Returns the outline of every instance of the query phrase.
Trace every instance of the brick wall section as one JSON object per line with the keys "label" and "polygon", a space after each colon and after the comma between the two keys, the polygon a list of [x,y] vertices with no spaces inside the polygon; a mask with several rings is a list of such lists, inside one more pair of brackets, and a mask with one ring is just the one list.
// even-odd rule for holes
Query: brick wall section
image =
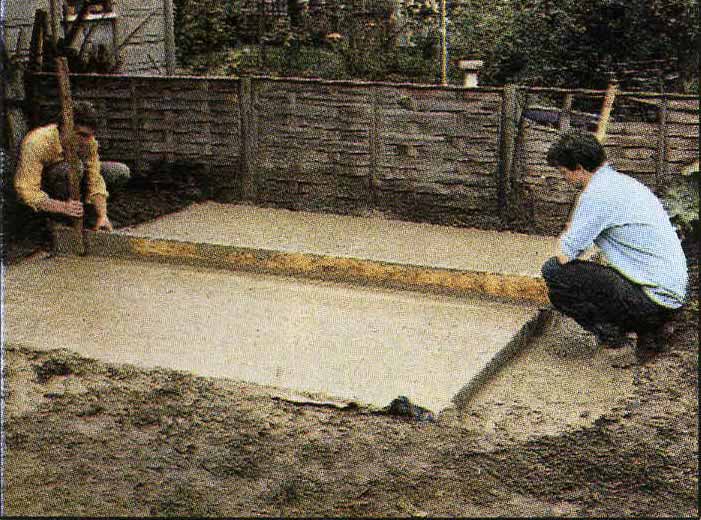
{"label": "brick wall section", "polygon": [[[92,100],[104,117],[99,133],[103,159],[126,161],[138,175],[149,175],[155,162],[186,161],[205,168],[217,200],[234,202],[246,199],[257,204],[297,209],[349,213],[378,210],[390,217],[443,224],[487,228],[511,227],[520,231],[556,234],[562,230],[576,194],[544,159],[548,149],[557,139],[559,131],[530,123],[526,126],[523,145],[517,156],[522,165],[515,177],[518,220],[503,223],[497,193],[501,182],[498,160],[500,155],[502,96],[500,89],[465,90],[461,88],[397,84],[258,78],[257,79],[73,75],[74,98]],[[670,100],[664,124],[611,122],[606,149],[614,165],[655,189],[666,186],[665,177],[678,174],[680,168],[698,156],[699,138],[698,101]],[[35,77],[37,100],[45,116],[56,112],[55,77],[43,75]],[[250,95],[243,87],[250,80]]]}

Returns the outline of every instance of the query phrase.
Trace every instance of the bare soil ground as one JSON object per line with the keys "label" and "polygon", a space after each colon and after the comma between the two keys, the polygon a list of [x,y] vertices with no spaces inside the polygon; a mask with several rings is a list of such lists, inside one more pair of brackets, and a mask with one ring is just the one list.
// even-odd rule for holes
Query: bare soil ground
{"label": "bare soil ground", "polygon": [[[594,515],[697,516],[697,399],[696,368],[698,337],[696,327],[687,326],[676,335],[670,349],[647,366],[620,369],[622,379],[632,379],[632,394],[602,415],[583,427],[561,421],[573,404],[549,399],[535,405],[525,396],[516,399],[508,386],[497,384],[469,408],[442,414],[434,424],[377,414],[364,408],[345,410],[293,403],[280,398],[276,390],[231,381],[200,378],[182,373],[102,364],[64,351],[36,352],[11,345],[7,346],[6,505],[9,515],[192,515],[473,516]],[[571,375],[573,357],[586,364],[574,341],[557,351],[557,330],[544,335],[529,352],[552,362],[549,378],[565,380]],[[512,369],[527,377],[532,368],[518,360]],[[587,417],[586,400],[580,416]]]}
{"label": "bare soil ground", "polygon": [[[643,366],[626,363],[630,352],[596,350],[591,338],[569,320],[559,319],[464,409],[447,411],[432,423],[385,415],[361,406],[341,410],[331,406],[293,403],[276,389],[164,370],[141,370],[130,366],[105,364],[62,350],[39,352],[16,345],[6,345],[5,494],[6,513],[16,515],[405,516],[698,516],[698,253],[690,254],[694,303],[682,314],[667,351]],[[121,213],[115,200],[114,220],[122,226],[147,219],[155,199],[132,200]],[[568,386],[575,373],[589,371],[590,388]]]}

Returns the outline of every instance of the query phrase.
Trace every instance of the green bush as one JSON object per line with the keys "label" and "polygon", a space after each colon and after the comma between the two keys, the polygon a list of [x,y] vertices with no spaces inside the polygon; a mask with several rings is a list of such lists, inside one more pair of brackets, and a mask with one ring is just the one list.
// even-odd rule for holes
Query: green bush
{"label": "green bush", "polygon": [[196,0],[175,0],[175,18],[174,22],[177,53],[180,63],[187,66],[191,64],[199,55],[216,51],[220,51],[232,45],[235,41],[233,27],[235,12],[232,8],[233,2],[230,0],[222,2],[200,2]]}
{"label": "green bush", "polygon": [[699,183],[700,175],[697,168],[694,172],[688,175],[680,175],[674,178],[670,185],[665,191],[662,196],[662,202],[672,222],[677,228],[682,236],[694,236],[698,241],[699,235]]}
{"label": "green bush", "polygon": [[[699,9],[697,0],[564,0],[557,2],[546,0],[496,0],[490,1],[462,0],[448,3],[448,53],[452,60],[467,57],[485,60],[485,66],[480,76],[482,84],[501,84],[512,82],[550,86],[605,88],[611,72],[622,62],[664,59],[676,76],[677,90],[688,91],[698,86],[699,54]],[[439,75],[439,1],[408,2],[398,16],[391,15],[397,3],[393,0],[356,3],[347,0],[344,7],[331,7],[311,17],[295,11],[293,27],[278,26],[275,20],[259,19],[253,0],[225,0],[217,2],[199,2],[195,0],[176,0],[176,40],[181,64],[217,67],[225,64],[226,52],[242,44],[267,45],[231,67],[235,71],[258,65],[257,73],[304,75],[345,78],[434,82]],[[459,83],[461,74],[455,66],[449,66],[450,82]],[[327,42],[326,35],[339,32],[342,38],[334,43]],[[364,10],[352,6],[361,4],[372,7]],[[251,35],[251,24],[260,29]],[[243,4],[254,11],[244,13]]]}
{"label": "green bush", "polygon": [[570,87],[604,88],[619,63],[657,59],[676,61],[680,90],[698,75],[699,51],[699,8],[697,0],[593,0],[586,2],[575,0],[564,0],[557,2],[546,0],[533,0],[527,3],[514,2],[513,24],[509,36],[496,42],[495,52],[486,73],[492,83],[515,82]]}

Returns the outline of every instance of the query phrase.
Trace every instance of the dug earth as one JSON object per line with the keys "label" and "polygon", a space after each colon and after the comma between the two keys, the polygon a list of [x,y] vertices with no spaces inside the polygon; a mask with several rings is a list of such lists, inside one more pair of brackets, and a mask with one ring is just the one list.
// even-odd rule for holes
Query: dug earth
{"label": "dug earth", "polygon": [[292,399],[275,389],[163,370],[140,370],[127,365],[108,365],[61,350],[40,352],[13,345],[6,345],[6,415],[5,506],[10,515],[134,515],[295,516],[306,515],[365,516],[447,515],[452,516],[552,515],[595,516],[636,515],[697,516],[697,361],[698,335],[694,314],[685,313],[668,351],[646,366],[620,364],[612,354],[595,351],[591,339],[575,330],[572,322],[560,319],[463,409],[447,410],[431,423],[390,416],[365,407],[342,408]]}
{"label": "dug earth", "polygon": [[[568,319],[559,318],[463,408],[448,409],[430,422],[389,415],[368,407],[337,407],[324,402],[294,398],[278,389],[160,369],[145,370],[87,359],[65,350],[36,351],[13,343],[5,346],[5,513],[10,515],[367,516],[698,516],[697,372],[698,344],[698,253],[690,256],[692,303],[679,319],[668,349],[646,365],[629,364],[625,352],[596,350],[592,339]],[[125,217],[122,226],[135,221]]]}

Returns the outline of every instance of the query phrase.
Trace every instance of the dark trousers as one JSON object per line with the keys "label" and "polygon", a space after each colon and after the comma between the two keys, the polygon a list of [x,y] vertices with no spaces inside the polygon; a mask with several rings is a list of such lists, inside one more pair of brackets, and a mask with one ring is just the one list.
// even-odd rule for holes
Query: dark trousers
{"label": "dark trousers", "polygon": [[[61,200],[69,200],[69,166],[67,162],[63,161],[45,168],[42,174],[41,189],[54,199]],[[104,161],[100,163],[100,171],[109,192],[123,188],[127,183],[130,177],[129,167],[121,163]],[[92,205],[85,205],[85,212],[86,225],[91,226],[96,222],[96,213]],[[71,224],[71,219],[62,215],[52,215],[50,219],[67,225]],[[82,164],[79,174],[81,178],[81,194],[86,192],[86,178],[83,174]]]}
{"label": "dark trousers", "polygon": [[640,285],[632,283],[612,268],[591,262],[575,260],[561,265],[554,256],[542,265],[542,274],[548,288],[550,301],[557,310],[572,318],[585,329],[595,334],[600,341],[612,343],[620,342],[628,331],[643,334],[652,333],[673,317],[676,311],[658,305],[647,296]]}

